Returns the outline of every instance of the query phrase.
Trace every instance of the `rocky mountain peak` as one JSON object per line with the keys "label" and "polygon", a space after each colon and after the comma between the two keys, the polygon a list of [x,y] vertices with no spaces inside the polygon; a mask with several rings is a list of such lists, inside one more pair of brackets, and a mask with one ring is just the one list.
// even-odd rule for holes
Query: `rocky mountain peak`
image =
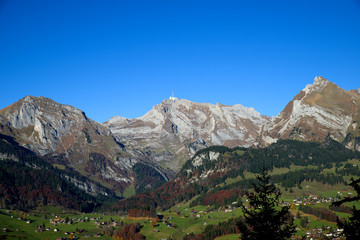
{"label": "rocky mountain peak", "polygon": [[108,129],[102,125],[88,118],[84,112],[72,106],[60,104],[48,98],[41,97],[28,96],[1,110],[0,111],[0,133],[6,135],[13,137],[20,145],[29,149],[40,155],[45,156],[49,161],[65,165],[76,169],[83,174],[90,174],[100,182],[108,184],[121,191],[123,187],[129,184],[132,178],[131,167],[140,159],[145,161],[141,153],[138,155],[130,150],[126,149],[124,145],[117,141]]}
{"label": "rocky mountain peak", "polygon": [[119,117],[114,118],[103,124],[109,128],[119,141],[123,142],[126,146],[140,147],[147,150],[150,158],[174,170],[179,169],[183,161],[191,156],[198,150],[206,146],[217,145],[224,145],[233,147],[240,145],[249,147],[255,145],[256,139],[260,130],[260,126],[271,120],[270,118],[262,115],[254,109],[245,107],[239,104],[232,106],[219,104],[199,103],[184,99],[179,99],[171,97],[154,106],[151,110],[141,117],[133,119],[126,119]]}
{"label": "rocky mountain peak", "polygon": [[67,149],[68,142],[70,137],[73,138],[77,135],[76,130],[81,130],[84,128],[94,128],[100,134],[109,135],[110,132],[105,128],[87,118],[84,112],[74,107],[58,103],[48,98],[42,97],[27,96],[4,109],[0,110],[0,115],[2,120],[7,127],[17,131],[12,133],[23,145],[40,154],[43,155]]}
{"label": "rocky mountain peak", "polygon": [[77,114],[80,114],[84,116],[85,114],[84,112],[72,106],[68,105],[61,104],[56,102],[49,98],[43,97],[41,96],[37,97],[29,95],[19,101],[19,103],[24,104],[31,104],[35,106],[35,107],[39,109],[46,110],[65,109],[69,111],[73,112]]}
{"label": "rocky mountain peak", "polygon": [[330,81],[320,76],[316,76],[314,80],[313,84],[309,84],[302,90],[307,94],[308,94],[315,91],[319,91],[329,84],[330,84]]}
{"label": "rocky mountain peak", "polygon": [[[265,142],[266,145],[279,139],[293,139],[311,141],[322,141],[329,135],[334,139],[338,141],[343,141],[346,135],[353,132],[352,136],[359,136],[359,130],[353,131],[351,125],[356,125],[360,121],[359,117],[360,96],[351,91],[347,91],[332,83],[322,77],[316,77],[313,84],[308,85],[291,101],[287,105],[279,115],[273,119],[272,123],[264,127],[264,131],[261,135],[261,139]],[[350,148],[360,149],[360,145],[351,140]]]}
{"label": "rocky mountain peak", "polygon": [[100,182],[109,181],[120,189],[133,181],[132,168],[138,162],[154,167],[160,172],[166,175],[175,172],[180,169],[185,161],[190,158],[199,150],[205,147],[215,145],[224,145],[228,147],[241,146],[245,147],[258,146],[266,146],[280,139],[295,139],[307,141],[322,141],[329,136],[334,139],[343,142],[348,148],[360,150],[360,89],[356,90],[346,91],[322,77],[315,77],[314,82],[308,85],[293,98],[279,115],[271,119],[267,116],[262,115],[254,109],[238,104],[232,106],[223,104],[197,103],[189,100],[172,97],[164,100],[141,117],[132,119],[116,116],[102,125],[88,118],[83,111],[71,106],[58,103],[48,98],[28,96],[9,106],[0,110],[0,133],[14,138],[21,145],[41,155],[45,155],[59,159],[84,174],[95,174]]}
{"label": "rocky mountain peak", "polygon": [[102,124],[105,125],[110,125],[114,124],[121,125],[127,124],[130,120],[130,119],[123,117],[119,116],[115,116],[111,118],[107,121]]}

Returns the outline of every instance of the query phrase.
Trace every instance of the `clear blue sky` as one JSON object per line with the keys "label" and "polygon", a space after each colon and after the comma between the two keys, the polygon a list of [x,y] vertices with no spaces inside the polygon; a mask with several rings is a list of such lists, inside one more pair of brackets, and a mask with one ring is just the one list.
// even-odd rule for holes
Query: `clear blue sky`
{"label": "clear blue sky", "polygon": [[0,0],[0,109],[28,95],[44,96],[64,104],[72,105],[86,112],[89,117],[99,122],[103,122],[116,115],[132,118],[141,116],[174,92],[177,97],[199,102],[219,103],[231,105],[239,103],[247,107],[253,107],[263,115],[276,116],[294,96],[319,74],[347,90],[360,88],[360,0],[299,0],[269,1],[243,0],[226,1],[168,0],[164,1],[148,0],[89,1],[51,0],[38,1],[16,0]]}

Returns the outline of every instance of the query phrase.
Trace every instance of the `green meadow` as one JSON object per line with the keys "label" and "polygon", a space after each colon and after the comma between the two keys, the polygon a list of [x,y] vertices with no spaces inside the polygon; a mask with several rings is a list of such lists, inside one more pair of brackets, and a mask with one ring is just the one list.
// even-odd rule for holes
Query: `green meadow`
{"label": "green meadow", "polygon": [[[214,209],[209,206],[201,206],[189,207],[192,200],[175,205],[175,206],[161,213],[165,218],[160,220],[153,226],[150,218],[131,218],[127,216],[111,215],[106,215],[99,213],[91,213],[85,214],[53,206],[40,207],[34,210],[27,212],[23,212],[18,210],[0,209],[0,239],[54,239],[64,237],[72,237],[80,239],[98,239],[97,234],[103,239],[113,239],[105,234],[110,229],[117,229],[119,226],[110,226],[110,224],[131,223],[137,222],[141,224],[141,233],[148,239],[181,239],[186,235],[190,233],[202,233],[208,225],[217,224],[228,219],[240,216],[242,213],[240,208],[232,208],[230,212],[225,212],[224,208]],[[306,197],[315,195],[320,198],[337,197],[345,197],[355,193],[351,187],[343,184],[334,185],[334,186],[317,182],[303,182],[299,187],[295,187],[290,190],[278,186],[282,192],[282,200],[287,202],[292,203],[295,198]],[[337,228],[336,223],[320,219],[316,216],[299,211],[299,205],[293,205],[291,211],[294,216],[299,212],[302,217],[307,217],[309,222],[306,228],[300,227],[300,219],[295,218],[295,222],[298,226],[297,235],[302,236],[313,228],[323,228],[328,226],[332,228]],[[274,169],[272,175],[298,170],[300,167],[292,166],[289,168]],[[330,202],[323,202],[317,203],[315,201],[312,207],[329,209]],[[68,219],[72,223],[59,223],[55,225],[49,222],[52,219]],[[223,240],[228,239],[230,240],[239,238],[239,234],[230,234],[232,235],[223,236],[216,238]],[[226,184],[234,183],[242,179],[238,177],[233,179],[227,179]],[[348,217],[349,213],[335,212],[338,217]],[[359,165],[359,161],[351,160],[347,162],[355,165]],[[126,195],[130,195],[134,194],[134,189],[129,189]],[[335,172],[335,167],[323,170],[329,172]],[[253,174],[246,173],[245,177],[254,177]],[[37,232],[40,226],[44,231]],[[354,204],[360,209],[360,203]],[[346,176],[349,180],[352,176]]]}

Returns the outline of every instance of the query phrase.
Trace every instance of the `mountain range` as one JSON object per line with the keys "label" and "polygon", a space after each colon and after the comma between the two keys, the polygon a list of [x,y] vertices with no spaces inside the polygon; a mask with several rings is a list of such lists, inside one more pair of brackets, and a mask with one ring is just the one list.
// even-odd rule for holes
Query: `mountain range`
{"label": "mountain range", "polygon": [[[265,147],[281,139],[289,139],[320,142],[330,138],[341,143],[349,149],[360,150],[360,89],[347,91],[321,77],[316,77],[313,83],[308,85],[293,98],[279,115],[272,118],[262,115],[252,108],[248,108],[239,104],[228,106],[220,104],[198,103],[183,99],[171,98],[165,100],[141,117],[132,119],[116,116],[101,125],[87,117],[84,112],[74,107],[57,103],[48,98],[28,96],[1,110],[0,111],[0,133],[10,137],[20,145],[34,152],[48,162],[59,168],[70,167],[89,179],[117,192],[122,193],[131,186],[145,185],[145,187],[151,188],[152,181],[139,181],[144,178],[137,169],[147,169],[150,178],[155,176],[164,182],[172,179],[188,159],[192,158],[197,151],[213,145],[223,145],[229,147]],[[7,157],[0,153],[0,159]]]}

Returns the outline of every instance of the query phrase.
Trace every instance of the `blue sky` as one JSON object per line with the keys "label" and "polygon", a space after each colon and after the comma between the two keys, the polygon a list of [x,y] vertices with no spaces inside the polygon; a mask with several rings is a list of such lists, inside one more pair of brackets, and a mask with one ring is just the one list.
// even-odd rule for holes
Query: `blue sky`
{"label": "blue sky", "polygon": [[198,102],[220,103],[229,105],[238,104],[254,108],[262,114],[271,116],[277,115],[294,96],[317,76],[322,76],[347,90],[360,88],[360,0],[330,0],[238,1],[196,1],[168,1],[131,0],[125,1],[52,1],[0,0],[0,80],[1,86],[0,109],[28,95],[45,96],[61,103],[71,105],[85,111],[90,118],[99,122],[103,122],[116,115],[132,118],[141,116],[174,92],[175,96]]}

